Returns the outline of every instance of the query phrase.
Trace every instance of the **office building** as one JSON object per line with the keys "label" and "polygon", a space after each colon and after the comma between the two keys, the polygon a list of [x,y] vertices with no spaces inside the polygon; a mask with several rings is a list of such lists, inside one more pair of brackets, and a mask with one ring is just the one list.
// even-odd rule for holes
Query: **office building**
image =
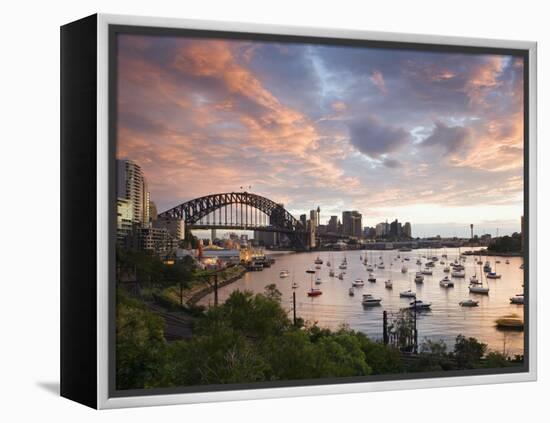
{"label": "office building", "polygon": [[344,211],[342,214],[343,235],[349,237],[358,238],[358,239],[362,237],[362,215],[357,211]]}
{"label": "office building", "polygon": [[403,225],[402,230],[402,235],[405,237],[412,238],[412,228],[410,222],[407,222]]}
{"label": "office building", "polygon": [[331,216],[328,223],[327,228],[327,232],[330,233],[334,233],[334,234],[338,233],[338,217],[336,216]]}

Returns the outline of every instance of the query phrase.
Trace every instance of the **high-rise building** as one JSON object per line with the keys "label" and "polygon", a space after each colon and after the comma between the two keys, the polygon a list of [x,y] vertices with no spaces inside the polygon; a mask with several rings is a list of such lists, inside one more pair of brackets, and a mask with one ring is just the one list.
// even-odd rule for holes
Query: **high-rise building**
{"label": "high-rise building", "polygon": [[331,216],[328,223],[327,228],[327,232],[330,233],[338,233],[338,216]]}
{"label": "high-rise building", "polygon": [[117,243],[122,246],[126,244],[126,241],[129,235],[131,235],[134,226],[133,221],[133,212],[132,203],[128,200],[121,198],[117,198]]}
{"label": "high-rise building", "polygon": [[388,235],[389,233],[389,224],[386,222],[382,222],[378,224],[377,224],[375,228],[375,233],[377,237],[384,237]]}
{"label": "high-rise building", "polygon": [[343,235],[356,238],[362,238],[362,215],[357,211],[343,211],[342,215]]}
{"label": "high-rise building", "polygon": [[308,222],[309,224],[308,228],[309,234],[309,245],[312,249],[316,247],[316,229],[318,224],[317,219],[318,214],[316,210],[310,210],[310,218]]}
{"label": "high-rise building", "polygon": [[407,222],[403,225],[402,230],[402,234],[407,237],[410,238],[412,238],[412,228],[410,222]]}
{"label": "high-rise building", "polygon": [[396,218],[394,221],[390,223],[390,235],[393,237],[398,238],[401,236],[402,228],[401,224]]}
{"label": "high-rise building", "polygon": [[141,225],[149,223],[150,217],[149,209],[150,205],[150,199],[146,181],[140,166],[130,160],[117,160],[117,198],[128,200],[131,203],[133,223],[141,224]]}
{"label": "high-rise building", "polygon": [[300,221],[303,226],[304,230],[305,229],[307,228],[307,216],[306,214],[302,214],[301,216],[300,214]]}

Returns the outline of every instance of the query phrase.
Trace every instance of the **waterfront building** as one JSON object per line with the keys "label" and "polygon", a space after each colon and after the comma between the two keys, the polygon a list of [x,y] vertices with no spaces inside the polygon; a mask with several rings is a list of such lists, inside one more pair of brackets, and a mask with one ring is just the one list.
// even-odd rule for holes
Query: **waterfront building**
{"label": "waterfront building", "polygon": [[389,224],[386,222],[382,222],[378,224],[375,226],[376,237],[384,237],[388,235],[389,233]]}
{"label": "waterfront building", "polygon": [[342,213],[342,217],[343,235],[346,236],[356,238],[358,239],[362,237],[362,215],[357,211],[345,211]]}
{"label": "waterfront building", "polygon": [[181,219],[169,217],[162,217],[152,221],[152,226],[155,228],[165,228],[173,239],[177,241],[183,240],[185,237],[185,222]]}
{"label": "waterfront building", "polygon": [[150,203],[150,198],[146,181],[140,166],[130,160],[117,160],[117,198],[121,198],[127,200],[131,203],[133,223],[142,225],[149,222],[150,215],[149,211]]}
{"label": "waterfront building", "polygon": [[177,248],[177,243],[175,242],[166,228],[161,228],[150,226],[144,226],[138,228],[136,232],[137,238],[137,245],[140,250],[152,252],[162,257],[164,257]]}

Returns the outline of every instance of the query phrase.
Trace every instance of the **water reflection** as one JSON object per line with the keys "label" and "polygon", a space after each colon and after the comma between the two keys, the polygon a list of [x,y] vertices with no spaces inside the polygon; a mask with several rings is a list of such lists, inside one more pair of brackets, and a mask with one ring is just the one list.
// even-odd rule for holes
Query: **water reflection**
{"label": "water reflection", "polygon": [[[427,261],[422,256],[438,256],[441,261],[444,249],[436,250],[415,250],[411,252],[385,251],[364,251],[293,253],[281,253],[274,255],[276,262],[272,267],[259,272],[249,272],[240,280],[219,290],[219,301],[224,301],[233,290],[244,289],[262,293],[266,284],[275,283],[283,295],[283,305],[290,311],[294,280],[299,285],[296,289],[298,316],[324,327],[335,328],[344,323],[375,338],[382,338],[382,310],[396,311],[408,305],[411,299],[399,297],[399,292],[409,289],[416,291],[418,299],[432,303],[431,310],[418,315],[419,341],[426,337],[435,340],[442,339],[451,346],[457,334],[475,337],[488,344],[490,349],[510,354],[523,353],[523,332],[507,332],[496,329],[495,320],[504,315],[514,313],[523,318],[523,306],[510,304],[509,298],[523,291],[523,271],[520,267],[523,261],[520,257],[509,258],[509,264],[502,258],[482,258],[483,262],[489,260],[494,269],[495,259],[501,261],[496,270],[503,278],[484,281],[491,288],[488,296],[472,294],[468,291],[469,277],[475,273],[480,276],[480,269],[472,255],[464,262],[466,278],[452,278],[455,288],[443,288],[438,283],[447,273],[443,273],[444,265],[438,261],[433,269],[433,275],[424,275],[424,284],[415,284],[414,277],[419,268],[416,260]],[[305,270],[314,267],[314,260],[318,255],[325,261],[318,272],[323,284],[314,286],[322,289],[323,295],[312,298],[307,296],[311,280]],[[385,269],[374,268],[376,283],[367,283],[368,273],[361,259],[366,254],[370,264],[384,262]],[[380,307],[364,307],[360,301],[363,293],[369,293],[383,299]],[[345,257],[348,263],[343,280],[329,276],[328,259],[338,276],[338,266]],[[356,278],[362,278],[365,283],[364,287],[355,287],[355,296],[349,296],[349,289]],[[472,297],[480,302],[478,307],[460,307],[459,302]],[[449,263],[459,256],[458,249],[446,249]],[[213,294],[201,299],[200,304],[207,305],[213,303]],[[393,289],[386,289],[384,282],[387,278],[393,280]],[[288,278],[281,279],[279,275],[282,270],[291,272]],[[402,266],[407,266],[407,273],[402,273]]]}

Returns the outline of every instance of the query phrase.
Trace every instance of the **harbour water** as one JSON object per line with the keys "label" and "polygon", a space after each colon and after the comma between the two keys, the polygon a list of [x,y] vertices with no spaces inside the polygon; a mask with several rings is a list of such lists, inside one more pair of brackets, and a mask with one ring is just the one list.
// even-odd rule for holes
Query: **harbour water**
{"label": "harbour water", "polygon": [[[272,256],[277,260],[271,267],[258,272],[248,272],[239,281],[219,289],[219,299],[222,303],[233,290],[249,290],[256,293],[263,292],[266,285],[274,283],[282,293],[283,305],[289,312],[292,308],[292,284],[294,280],[300,285],[296,289],[297,315],[320,326],[334,329],[345,324],[376,339],[382,339],[382,311],[396,312],[410,303],[411,298],[400,298],[399,292],[409,289],[415,291],[418,299],[432,304],[430,311],[418,313],[419,343],[427,338],[435,341],[442,340],[452,349],[457,334],[474,337],[488,345],[489,349],[510,354],[523,354],[524,333],[517,331],[503,331],[496,328],[495,320],[505,315],[514,313],[523,319],[523,306],[510,304],[510,297],[523,292],[523,271],[520,267],[524,260],[520,257],[510,257],[507,265],[505,257],[482,257],[482,262],[489,261],[494,271],[496,259],[501,261],[496,264],[496,271],[503,276],[499,279],[483,279],[484,284],[490,288],[489,295],[470,294],[468,289],[470,276],[476,274],[480,279],[480,267],[477,263],[478,257],[468,256],[464,262],[466,278],[452,278],[450,273],[444,273],[441,254],[447,253],[449,263],[460,257],[458,248],[432,250],[419,249],[410,252],[386,251],[350,251],[298,253],[281,253]],[[313,286],[322,290],[323,294],[316,297],[307,297],[307,291],[311,288],[310,275],[305,273],[305,269],[315,269],[314,260],[318,256],[324,261],[317,273],[323,284]],[[440,258],[433,269],[433,276],[425,275],[423,284],[415,284],[414,275],[421,267],[415,263],[421,258],[423,269],[426,257],[436,256]],[[374,268],[375,283],[367,282],[368,274],[361,258],[366,256],[370,264],[384,263],[385,269]],[[383,299],[379,307],[362,307],[361,298],[366,292]],[[329,276],[328,259],[337,276],[341,270],[337,268],[345,257],[348,262],[343,280]],[[348,291],[356,277],[363,279],[365,284],[363,288],[355,288],[355,296],[350,296]],[[459,302],[469,298],[479,300],[479,307],[460,307]],[[438,283],[446,274],[454,283],[454,288],[443,288]],[[213,304],[213,293],[200,300],[201,305]],[[281,270],[288,270],[291,275],[286,278],[279,278]],[[389,279],[393,281],[393,289],[386,289],[384,282]],[[407,273],[402,273],[402,266],[407,266]]]}

